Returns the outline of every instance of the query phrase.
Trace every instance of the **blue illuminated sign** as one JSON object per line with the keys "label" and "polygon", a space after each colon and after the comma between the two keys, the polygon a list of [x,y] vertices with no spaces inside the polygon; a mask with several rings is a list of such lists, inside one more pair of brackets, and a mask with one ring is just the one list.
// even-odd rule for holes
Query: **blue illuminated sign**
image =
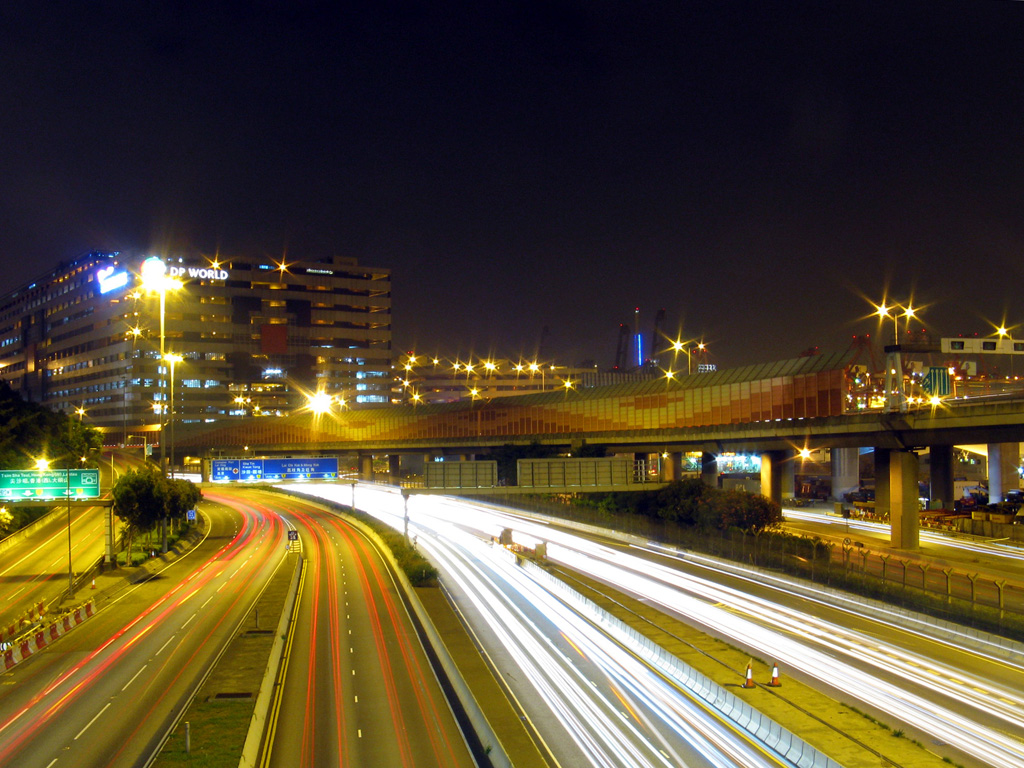
{"label": "blue illuminated sign", "polygon": [[215,482],[246,481],[260,481],[338,479],[338,458],[317,458],[251,459],[217,459],[212,461],[211,470],[211,479]]}
{"label": "blue illuminated sign", "polygon": [[129,274],[126,270],[115,271],[115,266],[109,266],[99,270],[95,275],[99,284],[99,293],[103,294],[126,287],[128,284]]}

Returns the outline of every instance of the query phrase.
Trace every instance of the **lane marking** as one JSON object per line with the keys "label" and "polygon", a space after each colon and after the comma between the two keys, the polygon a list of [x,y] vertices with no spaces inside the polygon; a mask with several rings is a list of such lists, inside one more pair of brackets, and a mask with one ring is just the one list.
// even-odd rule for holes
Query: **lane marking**
{"label": "lane marking", "polygon": [[74,740],[77,740],[106,710],[110,706],[110,702],[107,703],[77,735],[76,735]]}
{"label": "lane marking", "polygon": [[181,630],[188,626],[189,623],[195,618],[197,614],[195,613],[181,626]]}
{"label": "lane marking", "polygon": [[155,659],[155,656],[159,656],[162,651],[174,640],[174,636],[170,637],[165,643],[156,653],[154,657]]}
{"label": "lane marking", "polygon": [[122,692],[126,690],[147,667],[148,663],[138,670],[138,671],[121,689]]}

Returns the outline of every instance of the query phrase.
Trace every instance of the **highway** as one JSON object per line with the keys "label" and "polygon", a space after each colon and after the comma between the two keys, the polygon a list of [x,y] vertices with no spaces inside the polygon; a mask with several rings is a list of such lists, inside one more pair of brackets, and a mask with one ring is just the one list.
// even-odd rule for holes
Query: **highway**
{"label": "highway", "polygon": [[[481,641],[504,682],[519,704],[553,766],[783,766],[792,764],[764,748],[690,692],[664,669],[643,660],[644,649],[604,628],[582,608],[556,596],[519,565],[511,553],[440,518],[416,514],[413,524],[419,543],[443,568],[445,583]],[[386,489],[358,486],[357,506],[401,529],[401,496]],[[350,491],[323,486],[304,487],[303,492],[333,494],[340,503],[348,503]]]}
{"label": "highway", "polygon": [[[48,604],[67,591],[69,548],[67,506],[58,500],[53,504],[56,510],[40,528],[23,537],[19,536],[12,546],[0,552],[0,631],[5,639],[9,626],[25,616],[28,609],[41,603]],[[103,508],[72,506],[71,511],[71,553],[73,572],[77,575],[91,569],[105,552]],[[115,475],[142,462],[128,455],[117,453],[113,471],[108,458],[100,462],[101,487],[106,489],[105,495],[109,495],[112,470]]]}
{"label": "highway", "polygon": [[279,515],[259,506],[234,499],[228,504],[203,502],[199,508],[208,525],[208,535],[201,543],[144,583],[122,588],[105,601],[96,615],[45,650],[0,676],[0,765],[36,768],[109,766],[113,768],[142,765],[157,748],[285,556],[285,526]]}
{"label": "highway", "polygon": [[370,541],[347,524],[317,505],[253,489],[215,489],[206,496],[226,502],[234,498],[254,499],[278,510],[298,529],[306,564],[293,634],[289,637],[286,674],[261,765],[291,768],[329,765],[444,766],[469,768],[475,764],[411,624],[396,585],[382,557]]}
{"label": "highway", "polygon": [[[426,496],[409,499],[410,522],[425,545],[435,536],[448,540],[452,525],[486,539],[498,536],[502,528],[513,528],[516,542],[529,547],[546,540],[549,559],[633,594],[761,658],[774,659],[802,679],[889,722],[904,722],[907,732],[966,765],[1024,766],[1024,721],[1018,704],[1024,697],[1024,666],[1020,653],[905,616],[771,574],[759,574],[695,555],[651,547],[596,541],[505,512],[494,506]],[[400,501],[382,505],[382,514],[400,515]],[[359,508],[368,508],[369,492],[360,489]]]}
{"label": "highway", "polygon": [[[996,607],[1000,606],[1000,591],[996,584],[1002,582],[1002,604],[1007,611],[1024,613],[1024,547],[1006,540],[994,540],[954,533],[922,529],[920,533],[920,548],[914,553],[892,552],[910,558],[906,576],[907,584],[918,588],[925,585],[932,594],[945,595],[947,589],[952,596],[970,600],[972,592],[979,603]],[[848,521],[825,514],[821,510],[798,509],[783,509],[786,529],[799,534],[819,537],[837,544],[832,556],[838,559],[842,554],[842,542],[849,540],[848,558],[851,568],[863,570],[877,577],[882,576],[882,556],[889,554],[890,528],[886,523],[853,519]],[[886,580],[897,582],[903,579],[902,567],[894,564],[887,571]],[[946,572],[946,567],[953,567],[961,572]],[[973,584],[967,574],[978,574]],[[920,562],[929,566],[922,570]]]}

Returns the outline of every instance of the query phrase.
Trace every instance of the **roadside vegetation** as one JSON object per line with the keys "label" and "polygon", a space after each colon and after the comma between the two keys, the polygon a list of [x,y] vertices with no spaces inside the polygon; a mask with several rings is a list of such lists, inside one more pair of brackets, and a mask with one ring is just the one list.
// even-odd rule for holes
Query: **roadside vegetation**
{"label": "roadside vegetation", "polygon": [[[25,401],[4,381],[0,381],[0,470],[23,470],[34,469],[39,458],[47,459],[52,469],[64,469],[96,466],[95,457],[102,446],[101,434],[97,430],[73,416]],[[18,506],[9,502],[0,507],[0,538],[7,536],[30,524],[49,512],[47,508]]]}
{"label": "roadside vegetation", "polygon": [[[148,468],[131,470],[121,475],[113,487],[114,513],[122,522],[122,542],[124,546],[124,562],[133,565],[137,563],[133,556],[133,547],[144,534],[149,534],[151,545],[153,533],[161,522],[165,520],[170,527],[168,546],[172,546],[171,535],[176,532],[175,540],[184,533],[186,512],[194,508],[202,498],[202,493],[195,484],[187,480],[165,478],[157,469]],[[144,551],[143,558],[149,553]]]}

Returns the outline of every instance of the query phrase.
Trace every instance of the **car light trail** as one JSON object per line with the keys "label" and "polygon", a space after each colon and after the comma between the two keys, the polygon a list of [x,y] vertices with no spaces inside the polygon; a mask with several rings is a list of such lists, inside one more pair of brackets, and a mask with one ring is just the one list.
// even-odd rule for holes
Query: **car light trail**
{"label": "car light trail", "polygon": [[[682,615],[735,643],[801,671],[831,687],[839,687],[853,697],[998,768],[1024,768],[1024,742],[991,726],[1000,721],[1012,733],[1024,733],[1024,719],[1019,712],[1019,692],[1000,681],[982,678],[868,634],[836,626],[806,611],[798,610],[593,542],[491,505],[431,496],[412,496],[408,503],[410,522],[421,531],[431,531],[438,539],[421,538],[433,556],[439,540],[455,540],[457,526],[488,538],[497,537],[503,528],[514,528],[516,542],[531,548],[541,541],[548,542],[548,558],[604,582],[659,603],[667,612]],[[360,506],[401,530],[403,517],[402,500],[395,491],[360,486]],[[908,632],[907,618],[859,605],[855,599],[830,596],[827,603]],[[748,577],[814,604],[824,592],[805,585],[789,585],[785,579],[767,573]],[[956,647],[948,635],[939,639],[923,622],[908,629],[919,636]],[[993,649],[986,657],[1017,672],[1024,671],[1019,661],[1008,661]],[[976,719],[943,705],[942,699],[974,708],[979,714]],[[704,569],[714,569],[714,560],[687,555],[685,561],[697,560]],[[585,652],[592,652],[586,641],[560,627]],[[741,566],[721,566],[732,578],[743,578]],[[961,641],[964,651],[979,655],[975,639]],[[455,564],[446,561],[445,567],[455,570]]]}
{"label": "car light trail", "polygon": [[[525,676],[530,686],[588,761],[601,766],[633,765],[638,766],[700,765],[719,766],[778,766],[790,764],[738,732],[735,725],[682,692],[680,685],[667,679],[666,674],[641,661],[638,649],[628,650],[626,638],[616,638],[541,584],[516,562],[512,554],[462,530],[445,519],[447,512],[427,518],[425,499],[417,499],[415,523],[423,523],[419,543],[443,569],[446,581],[468,600],[515,665],[517,675]],[[403,499],[395,493],[360,487],[359,507],[401,528]],[[501,529],[500,523],[488,520],[484,527]],[[347,504],[348,490],[336,500]],[[313,491],[318,495],[329,493],[327,487]],[[444,500],[430,500],[444,508]]]}

